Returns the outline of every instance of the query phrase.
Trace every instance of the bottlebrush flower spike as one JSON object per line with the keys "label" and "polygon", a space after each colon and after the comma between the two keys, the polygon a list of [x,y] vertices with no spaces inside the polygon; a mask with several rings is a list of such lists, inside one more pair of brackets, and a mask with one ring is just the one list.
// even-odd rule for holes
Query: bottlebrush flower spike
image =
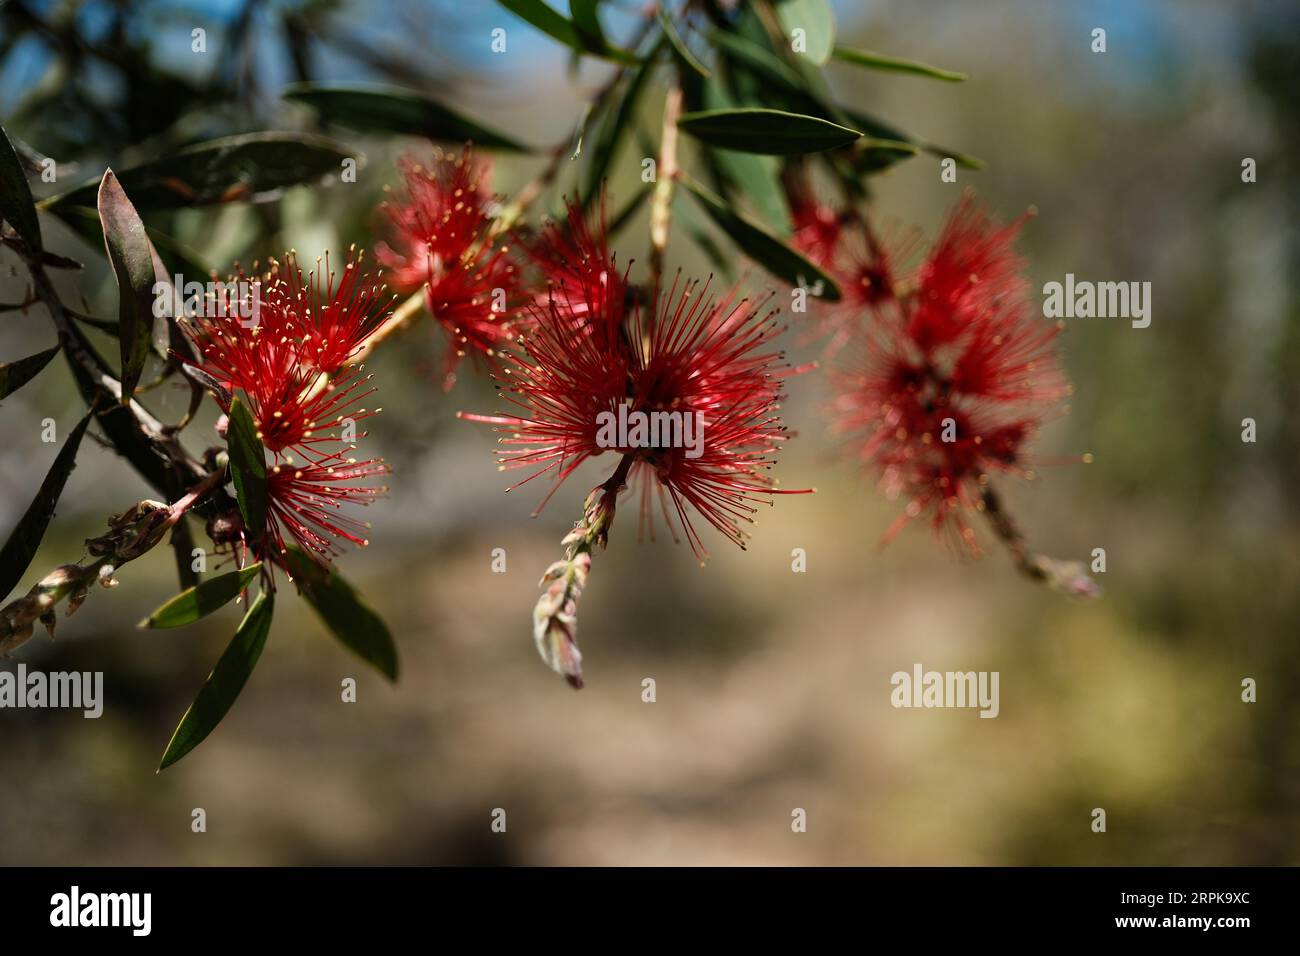
{"label": "bottlebrush flower spike", "polygon": [[[708,554],[692,521],[693,511],[742,549],[758,504],[770,504],[774,494],[803,492],[777,490],[770,475],[774,454],[789,435],[776,412],[782,397],[779,384],[791,371],[772,342],[782,330],[766,300],[755,303],[728,294],[715,301],[708,294],[708,283],[674,281],[652,326],[643,326],[639,310],[633,310],[630,324],[611,346],[600,333],[604,318],[590,311],[585,318],[555,299],[535,316],[535,329],[520,340],[525,356],[511,356],[503,398],[519,412],[514,415],[460,417],[496,424],[503,434],[501,468],[530,470],[512,489],[547,474],[554,480],[546,499],[587,459],[613,450],[624,458],[621,471],[631,480],[642,479],[641,516],[643,529],[651,530],[656,497],[675,541],[677,523],[701,562]],[[677,413],[703,423],[698,447],[648,447],[602,440],[602,423],[625,421],[634,413]]]}
{"label": "bottlebrush flower spike", "polygon": [[911,520],[927,514],[936,531],[973,556],[981,552],[967,513],[984,510],[1026,574],[1083,593],[1077,574],[1063,574],[1064,564],[1026,552],[1020,535],[1001,508],[989,484],[992,473],[1009,473],[1032,477],[1027,446],[1070,387],[1058,363],[1054,343],[1060,328],[1032,315],[1013,242],[1021,221],[1007,227],[996,227],[968,195],[960,201],[920,269],[915,290],[875,316],[873,323],[856,336],[856,358],[841,365],[832,376],[837,395],[834,412],[838,429],[851,436],[859,457],[877,472],[886,495],[907,497],[905,511],[884,536],[887,541]]}
{"label": "bottlebrush flower spike", "polygon": [[350,516],[342,509],[348,505],[367,505],[388,491],[387,486],[355,485],[356,481],[389,474],[389,468],[380,458],[363,461],[333,455],[314,461],[277,463],[267,471],[267,541],[275,547],[273,554],[283,554],[286,549],[286,533],[307,552],[327,562],[341,553],[336,541],[345,540],[358,547],[368,546],[369,525]]}
{"label": "bottlebrush flower spike", "polygon": [[507,246],[493,245],[494,201],[486,186],[491,172],[490,161],[476,157],[468,145],[456,159],[439,151],[428,167],[407,156],[398,162],[405,184],[405,196],[382,204],[391,226],[392,238],[376,248],[377,257],[390,270],[392,286],[405,295],[424,289],[429,310],[450,339],[445,361],[444,388],[451,388],[460,359],[467,355],[490,361],[514,338],[512,311],[518,306],[519,278]]}
{"label": "bottlebrush flower spike", "polygon": [[824,305],[817,313],[821,320],[814,329],[814,334],[829,337],[828,354],[835,354],[851,335],[881,309],[891,308],[896,299],[905,294],[912,277],[907,269],[920,247],[920,235],[917,231],[894,232],[878,238],[862,220],[848,213],[840,213],[814,199],[807,190],[799,189],[790,193],[793,246],[836,279],[842,293],[841,301]]}
{"label": "bottlebrush flower spike", "polygon": [[267,272],[252,280],[239,274],[221,287],[218,300],[202,314],[183,317],[179,323],[196,347],[199,362],[186,361],[230,392],[238,390],[245,395],[264,444],[275,454],[338,441],[331,428],[370,417],[376,412],[358,404],[374,392],[360,368],[345,365],[379,327],[392,306],[383,289],[360,274],[360,254],[349,255],[340,283],[329,269],[328,255],[305,280],[292,251],[283,265],[273,260]]}
{"label": "bottlebrush flower spike", "polygon": [[612,342],[616,339],[627,315],[629,285],[608,245],[605,221],[605,198],[602,192],[598,213],[592,218],[587,217],[577,202],[565,199],[566,215],[564,221],[549,221],[536,239],[522,244],[532,263],[540,272],[544,287],[537,295],[535,304],[546,311],[551,300],[556,300],[562,314],[571,315],[584,322],[589,318],[600,321],[593,331]]}
{"label": "bottlebrush flower spike", "polygon": [[[200,357],[192,365],[210,383],[225,412],[236,393],[246,401],[258,438],[272,459],[267,471],[266,527],[254,535],[247,534],[238,511],[216,517],[209,527],[217,543],[255,542],[262,558],[280,564],[289,538],[319,560],[328,561],[339,553],[339,540],[365,546],[367,526],[342,511],[349,504],[367,504],[387,490],[366,482],[389,471],[382,459],[357,460],[347,455],[368,432],[356,433],[357,423],[380,412],[359,404],[376,391],[360,366],[347,365],[382,326],[393,305],[382,287],[361,272],[361,254],[352,252],[340,277],[330,270],[327,254],[305,278],[292,253],[247,285],[235,280],[223,287],[214,306],[180,321]],[[224,436],[227,423],[224,415],[217,427]]]}

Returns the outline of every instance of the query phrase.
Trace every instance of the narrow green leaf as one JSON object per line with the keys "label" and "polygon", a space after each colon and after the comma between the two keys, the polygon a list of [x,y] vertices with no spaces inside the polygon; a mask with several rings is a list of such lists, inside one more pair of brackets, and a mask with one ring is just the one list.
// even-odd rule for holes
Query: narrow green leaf
{"label": "narrow green leaf", "polygon": [[0,126],[0,218],[9,223],[23,240],[31,251],[38,254],[42,252],[42,239],[34,201],[19,158],[5,131]]}
{"label": "narrow green leaf", "polygon": [[[305,133],[261,132],[227,137],[195,144],[165,157],[117,172],[117,178],[137,209],[149,211],[244,201],[262,201],[274,198],[286,187],[318,181],[328,175],[339,175],[344,159],[358,159],[358,151],[341,142]],[[100,181],[94,180],[57,196],[42,201],[41,206],[61,214],[69,206],[94,206]]]}
{"label": "narrow green leaf", "polygon": [[398,675],[398,655],[391,633],[381,618],[333,568],[324,566],[292,544],[285,553],[286,563],[302,594],[328,629],[350,650],[393,682]]}
{"label": "narrow green leaf", "polygon": [[803,55],[819,66],[824,65],[830,58],[835,42],[836,22],[828,0],[777,0],[777,15],[792,50]]}
{"label": "narrow green leaf", "polygon": [[273,595],[263,590],[255,599],[238,628],[232,640],[216,664],[194,701],[182,717],[171,738],[160,761],[159,772],[180,760],[205,740],[225,716],[245,685],[263,650],[272,621],[274,604]]}
{"label": "narrow green leaf", "polygon": [[506,135],[459,114],[423,93],[399,87],[378,85],[335,85],[304,83],[290,86],[283,95],[285,99],[311,107],[326,121],[359,130],[421,136],[429,139],[462,144],[470,140],[478,147],[528,153],[532,148]]}
{"label": "narrow green leaf", "polygon": [[709,40],[714,46],[733,66],[739,65],[757,74],[764,80],[770,96],[773,86],[784,95],[807,99],[798,72],[772,52],[740,36],[721,30],[715,30],[709,34]]}
{"label": "narrow green leaf", "polygon": [[940,145],[923,141],[900,130],[892,125],[869,114],[843,106],[843,111],[855,127],[861,128],[867,136],[882,140],[907,142],[930,154],[944,158],[953,158],[959,166],[974,170],[980,170],[986,167],[981,159]]}
{"label": "narrow green leaf", "polygon": [[265,530],[267,499],[267,476],[264,445],[258,435],[257,428],[245,404],[237,397],[232,400],[228,415],[227,442],[231,471],[246,532],[252,541],[259,542]]}
{"label": "narrow green leaf", "polygon": [[969,78],[966,73],[945,70],[912,60],[888,56],[871,51],[857,50],[836,46],[833,51],[834,57],[839,60],[872,69],[913,74],[950,82],[960,82]]}
{"label": "narrow green leaf", "polygon": [[541,0],[498,0],[500,5],[536,28],[579,54],[591,54],[625,65],[634,65],[639,61],[636,55],[630,51],[614,46],[606,42],[597,48],[589,35],[589,29],[581,29],[575,23]]}
{"label": "narrow green leaf", "polygon": [[[720,172],[752,205],[763,221],[779,235],[788,237],[790,229],[790,212],[784,190],[779,182],[781,162],[777,157],[720,149],[711,149],[705,154],[713,160],[712,169]],[[737,104],[719,82],[709,81],[701,85],[705,110],[734,108]],[[724,198],[733,199],[724,193]]]}
{"label": "narrow green leaf", "polygon": [[871,173],[883,171],[904,160],[915,156],[920,150],[915,144],[899,141],[863,138],[858,144],[853,164],[859,173]]}
{"label": "narrow green leaf", "polygon": [[145,360],[150,352],[153,323],[153,286],[155,279],[153,252],[140,217],[110,168],[104,173],[98,196],[97,204],[107,252],[119,289],[119,338],[121,361],[122,404],[128,404],[139,381]]}
{"label": "narrow green leaf", "polygon": [[803,285],[814,289],[820,284],[822,298],[829,301],[837,301],[841,294],[838,286],[830,275],[764,227],[730,208],[714,194],[687,176],[682,176],[681,183],[699,202],[712,219],[737,245],[747,255],[777,277],[793,285]]}
{"label": "narrow green leaf", "polygon": [[668,13],[665,6],[661,5],[658,12],[661,26],[679,60],[690,69],[697,73],[702,78],[709,79],[711,74],[708,68],[704,66],[689,48],[680,34]]}
{"label": "narrow green leaf", "polygon": [[772,109],[744,107],[731,109],[711,110],[682,114],[678,127],[712,146],[744,152],[771,155],[794,155],[818,152],[847,145],[861,137],[862,133],[816,117]]}
{"label": "narrow green leaf", "polygon": [[8,595],[26,572],[42,540],[68,478],[74,468],[79,445],[91,419],[89,412],[70,433],[36,495],[0,551],[0,595]]}
{"label": "narrow green leaf", "polygon": [[600,0],[570,0],[569,5],[572,22],[585,51],[599,55],[608,45],[597,11]]}
{"label": "narrow green leaf", "polygon": [[60,350],[60,346],[57,345],[49,349],[18,360],[11,363],[0,363],[0,399],[7,397],[36,376]]}
{"label": "narrow green leaf", "polygon": [[154,629],[174,628],[192,623],[223,606],[238,596],[261,571],[262,563],[255,563],[246,567],[211,578],[181,592],[156,609],[151,615],[140,623],[140,627]]}

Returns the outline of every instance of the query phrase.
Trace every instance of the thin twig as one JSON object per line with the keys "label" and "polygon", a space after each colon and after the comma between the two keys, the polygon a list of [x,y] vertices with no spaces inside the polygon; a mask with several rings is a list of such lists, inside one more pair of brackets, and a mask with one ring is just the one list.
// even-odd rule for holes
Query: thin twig
{"label": "thin twig", "polygon": [[677,155],[678,131],[677,123],[681,114],[683,94],[680,84],[675,83],[665,96],[660,152],[650,216],[650,249],[648,266],[650,278],[652,320],[659,294],[671,223],[671,210],[675,185],[679,170]]}

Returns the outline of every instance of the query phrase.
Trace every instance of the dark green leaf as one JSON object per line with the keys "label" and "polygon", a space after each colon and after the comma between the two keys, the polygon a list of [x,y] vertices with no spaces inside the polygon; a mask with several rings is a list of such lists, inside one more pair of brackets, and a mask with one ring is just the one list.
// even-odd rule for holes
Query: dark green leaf
{"label": "dark green leaf", "polygon": [[[735,186],[737,192],[748,199],[766,224],[783,237],[788,235],[790,228],[790,213],[784,191],[779,182],[781,161],[774,157],[713,148],[706,154],[713,159],[710,168],[717,171]],[[706,109],[730,109],[736,105],[724,89],[716,82],[710,81],[701,85]]]}
{"label": "dark green leaf", "polygon": [[884,71],[908,73],[951,82],[959,82],[968,79],[968,74],[944,70],[911,60],[887,56],[870,51],[857,50],[836,46],[833,52],[834,58],[856,65]]}
{"label": "dark green leaf", "polygon": [[32,502],[0,551],[0,595],[8,595],[26,572],[42,540],[68,478],[74,467],[78,449],[91,417],[88,413],[73,430],[65,442]]}
{"label": "dark green leaf", "polygon": [[600,0],[570,0],[569,5],[572,22],[585,51],[599,55],[608,45],[597,11]]}
{"label": "dark green leaf", "polygon": [[833,302],[840,298],[840,289],[831,276],[764,227],[731,209],[714,194],[685,175],[681,180],[682,185],[693,194],[713,220],[736,244],[746,254],[774,275],[792,285],[802,285],[815,289],[820,282],[820,297]]}
{"label": "dark green leaf", "polygon": [[744,152],[772,155],[791,155],[813,153],[847,145],[861,137],[859,132],[813,116],[763,108],[738,108],[685,113],[679,120],[679,127],[712,146]]}
{"label": "dark green leaf", "polygon": [[508,136],[461,115],[422,93],[398,87],[373,85],[356,86],[309,84],[295,84],[284,93],[284,98],[310,106],[326,121],[361,130],[420,136],[430,139],[462,144],[469,141],[480,147],[527,153],[531,148]]}
{"label": "dark green leaf", "polygon": [[265,530],[267,501],[265,451],[254,422],[245,404],[237,397],[232,400],[228,415],[227,442],[231,470],[246,531],[252,541],[259,542]]}
{"label": "dark green leaf", "polygon": [[918,146],[906,142],[863,138],[857,145],[853,162],[859,173],[872,173],[881,171],[915,155],[920,151]]}
{"label": "dark green leaf", "polygon": [[264,648],[273,616],[273,595],[262,591],[253,602],[230,643],[215,666],[195,699],[178,724],[161,759],[158,771],[163,770],[180,760],[206,739],[225,716],[244,687]]}
{"label": "dark green leaf", "polygon": [[935,144],[922,141],[871,115],[845,106],[842,110],[855,127],[861,128],[868,136],[881,140],[907,142],[930,154],[945,158],[953,158],[959,166],[974,170],[984,169],[985,163],[976,157]]}
{"label": "dark green leaf", "polygon": [[57,345],[49,349],[10,363],[0,363],[0,399],[7,397],[38,374],[59,351],[61,347]]}
{"label": "dark green leaf", "polygon": [[0,126],[0,218],[10,224],[32,252],[39,254],[42,250],[42,238],[33,198],[19,158],[5,131]]}
{"label": "dark green leaf", "polygon": [[659,18],[664,33],[667,37],[680,61],[704,79],[710,78],[711,74],[708,68],[704,66],[686,44],[669,15],[665,6],[661,5],[659,9]]}
{"label": "dark green leaf", "polygon": [[602,57],[624,65],[633,65],[639,61],[635,54],[607,43],[598,48],[589,48],[590,37],[585,35],[590,30],[582,30],[572,21],[541,0],[498,0],[500,5],[544,33],[578,53],[585,53]]}
{"label": "dark green leaf", "polygon": [[110,169],[104,174],[98,196],[97,204],[107,252],[119,289],[119,338],[121,361],[122,404],[129,404],[151,346],[155,274],[152,250],[141,219]]}
{"label": "dark green leaf", "polygon": [[285,553],[286,563],[302,594],[326,626],[345,646],[393,682],[398,677],[398,660],[396,647],[390,632],[380,617],[334,569],[322,565],[292,544]]}
{"label": "dark green leaf", "polygon": [[[817,65],[824,65],[829,59],[834,46],[836,27],[835,19],[828,0],[777,0],[777,14],[786,37],[796,52],[801,53]],[[795,30],[802,30],[803,50],[793,47],[796,36]]]}
{"label": "dark green leaf", "polygon": [[773,85],[779,93],[807,102],[809,96],[803,87],[799,74],[789,65],[772,52],[744,38],[725,31],[718,30],[709,34],[709,40],[722,55],[735,66],[741,66],[757,74],[764,82],[767,94],[771,96]]}
{"label": "dark green leaf", "polygon": [[141,627],[153,629],[174,628],[192,623],[223,606],[238,596],[261,571],[262,563],[255,563],[246,567],[211,578],[176,595],[155,610],[150,616],[140,623]]}
{"label": "dark green leaf", "polygon": [[[258,201],[276,197],[283,188],[318,181],[328,174],[340,174],[343,160],[359,157],[356,151],[337,141],[305,133],[263,132],[232,136],[193,145],[163,158],[118,172],[118,179],[138,210],[174,209],[239,201]],[[41,206],[60,213],[68,206],[94,206],[98,188],[98,179],[41,202]]]}

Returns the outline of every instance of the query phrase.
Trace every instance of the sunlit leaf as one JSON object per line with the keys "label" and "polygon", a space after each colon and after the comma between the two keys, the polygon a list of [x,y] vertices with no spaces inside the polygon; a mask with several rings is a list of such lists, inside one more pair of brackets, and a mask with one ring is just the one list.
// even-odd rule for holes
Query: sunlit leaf
{"label": "sunlit leaf", "polygon": [[260,572],[262,567],[259,562],[246,567],[213,577],[179,593],[159,607],[139,625],[144,628],[157,629],[180,627],[194,622],[228,603],[240,594]]}
{"label": "sunlit leaf", "polygon": [[119,339],[121,358],[121,402],[126,405],[132,396],[151,348],[155,273],[152,250],[141,219],[110,169],[103,175],[97,203],[107,253],[119,288]]}
{"label": "sunlit leaf", "polygon": [[256,426],[245,404],[237,397],[232,400],[228,415],[227,442],[231,471],[246,532],[252,541],[259,542],[266,526],[267,490],[267,476],[264,445],[258,435]]}

